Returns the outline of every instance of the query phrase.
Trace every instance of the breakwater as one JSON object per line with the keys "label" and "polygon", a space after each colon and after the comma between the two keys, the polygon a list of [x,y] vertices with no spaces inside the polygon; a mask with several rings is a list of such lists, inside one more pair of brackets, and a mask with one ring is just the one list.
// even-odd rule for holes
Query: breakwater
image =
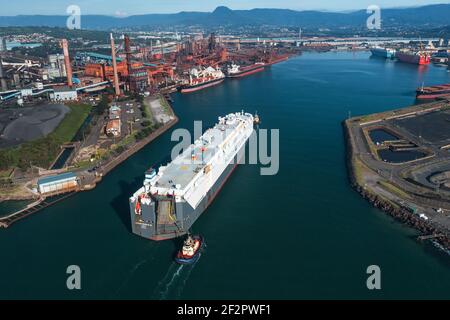
{"label": "breakwater", "polygon": [[342,123],[346,145],[346,164],[350,183],[354,190],[358,192],[361,196],[369,202],[375,207],[385,212],[396,220],[413,228],[422,233],[422,235],[434,235],[433,239],[439,243],[445,250],[450,250],[450,238],[447,230],[438,227],[420,218],[418,215],[383,197],[366,188],[359,183],[355,173],[355,166],[354,162],[356,157],[354,149],[353,137],[346,121],[343,121]]}

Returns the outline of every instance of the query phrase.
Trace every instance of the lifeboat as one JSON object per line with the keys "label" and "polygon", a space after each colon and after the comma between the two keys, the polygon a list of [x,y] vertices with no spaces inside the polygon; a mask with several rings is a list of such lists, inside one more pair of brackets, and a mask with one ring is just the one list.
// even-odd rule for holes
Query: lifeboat
{"label": "lifeboat", "polygon": [[195,262],[199,259],[201,251],[204,245],[204,242],[201,236],[197,235],[193,236],[189,235],[184,242],[181,250],[176,254],[175,261],[179,264],[191,264]]}

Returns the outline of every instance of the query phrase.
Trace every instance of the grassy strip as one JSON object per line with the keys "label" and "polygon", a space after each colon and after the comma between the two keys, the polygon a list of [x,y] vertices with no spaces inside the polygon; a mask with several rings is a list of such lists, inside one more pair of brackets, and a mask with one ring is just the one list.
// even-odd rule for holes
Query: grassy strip
{"label": "grassy strip", "polygon": [[0,179],[2,179],[9,178],[11,175],[13,170],[10,168],[11,169],[4,170],[0,170]]}
{"label": "grassy strip", "polygon": [[364,178],[364,172],[369,169],[362,163],[360,159],[356,157],[353,157],[352,162],[353,171],[356,182],[361,185],[364,185],[363,176]]}
{"label": "grassy strip", "polygon": [[384,181],[379,181],[378,183],[382,188],[391,193],[396,195],[401,198],[406,199],[411,199],[411,197],[405,192],[398,187],[388,182]]}
{"label": "grassy strip", "polygon": [[[144,111],[142,115],[143,115],[143,118],[141,124],[143,124],[144,128],[146,126],[153,126],[154,122],[153,114],[150,105],[145,104],[145,102],[142,102],[141,105],[142,110]],[[146,125],[147,124],[149,125]]]}
{"label": "grassy strip", "polygon": [[63,120],[54,131],[46,136],[33,141],[24,143],[17,147],[0,150],[0,157],[1,169],[5,169],[13,167],[18,167],[22,169],[26,169],[33,165],[46,168],[53,161],[60,151],[60,147],[63,143],[70,142],[75,136],[77,132],[91,111],[91,106],[83,104],[69,104],[70,112],[65,116]]}
{"label": "grassy strip", "polygon": [[71,111],[64,119],[54,132],[49,134],[59,138],[60,143],[70,142],[74,138],[77,132],[86,119],[89,114],[91,110],[91,106],[84,104],[69,104]]}
{"label": "grassy strip", "polygon": [[171,109],[167,100],[162,96],[160,96],[159,99],[162,107],[166,114],[172,115],[173,117],[172,111],[171,113]]}

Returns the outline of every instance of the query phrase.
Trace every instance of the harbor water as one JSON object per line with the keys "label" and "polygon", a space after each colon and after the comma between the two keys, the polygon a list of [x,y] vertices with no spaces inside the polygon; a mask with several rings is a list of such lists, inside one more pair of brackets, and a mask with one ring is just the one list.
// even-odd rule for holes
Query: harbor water
{"label": "harbor water", "polygon": [[[430,244],[417,242],[415,231],[396,222],[381,211],[374,208],[349,186],[345,162],[345,143],[340,122],[347,117],[407,106],[415,103],[415,89],[423,83],[429,85],[450,82],[450,76],[445,68],[432,66],[423,67],[370,58],[369,52],[331,52],[327,53],[307,53],[271,67],[265,71],[239,80],[226,81],[221,85],[188,95],[174,94],[174,109],[180,119],[176,127],[193,130],[193,120],[202,120],[205,128],[214,124],[219,116],[244,109],[261,117],[261,128],[280,129],[280,169],[276,176],[261,176],[259,165],[242,165],[237,168],[213,203],[194,225],[193,233],[201,234],[208,244],[195,266],[178,266],[172,260],[181,243],[180,239],[156,243],[133,235],[130,231],[128,197],[142,185],[144,171],[167,157],[175,143],[170,140],[172,129],[116,168],[92,191],[80,193],[0,231],[0,299],[11,298],[200,299],[233,298],[262,299],[359,298],[363,299],[450,298],[450,258]],[[66,268],[77,264],[81,270],[81,290],[67,290],[66,285]],[[381,290],[367,290],[367,268],[377,264],[381,270]]]}

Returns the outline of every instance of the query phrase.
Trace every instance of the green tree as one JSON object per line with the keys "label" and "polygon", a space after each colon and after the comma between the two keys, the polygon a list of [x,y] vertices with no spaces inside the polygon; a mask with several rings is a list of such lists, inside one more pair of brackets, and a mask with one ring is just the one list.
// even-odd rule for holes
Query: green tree
{"label": "green tree", "polygon": [[103,115],[108,108],[109,102],[109,100],[107,96],[105,95],[103,95],[99,103],[97,104],[96,109],[96,113],[99,115]]}

